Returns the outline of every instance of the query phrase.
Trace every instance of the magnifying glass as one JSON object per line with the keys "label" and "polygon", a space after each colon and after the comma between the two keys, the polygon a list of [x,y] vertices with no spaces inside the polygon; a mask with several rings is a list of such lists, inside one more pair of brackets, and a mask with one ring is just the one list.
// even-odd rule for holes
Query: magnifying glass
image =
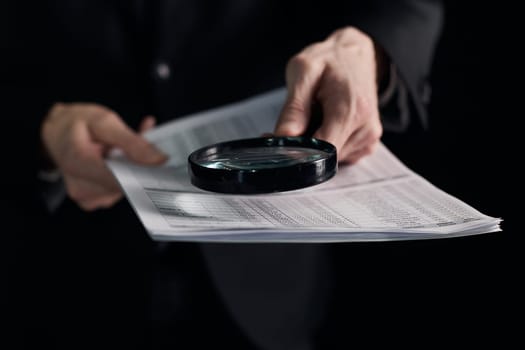
{"label": "magnifying glass", "polygon": [[337,170],[337,155],[335,146],[327,142],[315,138],[304,136],[297,137],[265,137],[236,140],[215,144],[196,150],[188,157],[188,168],[192,184],[202,189],[215,192],[245,194],[267,193],[294,190],[322,183],[333,177]]}

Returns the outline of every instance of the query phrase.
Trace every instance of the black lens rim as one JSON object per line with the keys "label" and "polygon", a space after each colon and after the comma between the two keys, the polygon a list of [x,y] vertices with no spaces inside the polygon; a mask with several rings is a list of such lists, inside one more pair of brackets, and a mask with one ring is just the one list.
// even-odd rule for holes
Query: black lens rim
{"label": "black lens rim", "polygon": [[[319,184],[333,177],[337,171],[337,152],[335,146],[325,141],[310,137],[303,136],[293,137],[277,137],[271,136],[236,140],[213,144],[199,149],[191,153],[188,158],[188,170],[192,184],[202,189],[214,192],[237,194],[256,194],[278,192],[293,190]],[[200,165],[199,160],[206,156],[224,151],[229,151],[241,148],[258,147],[284,147],[290,147],[309,148],[324,151],[327,155],[323,158],[291,165],[272,168],[254,169],[215,169]]]}

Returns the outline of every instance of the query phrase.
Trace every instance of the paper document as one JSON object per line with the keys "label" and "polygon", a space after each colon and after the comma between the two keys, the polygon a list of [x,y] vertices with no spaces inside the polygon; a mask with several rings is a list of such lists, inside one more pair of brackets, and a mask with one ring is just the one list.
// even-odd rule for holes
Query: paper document
{"label": "paper document", "polygon": [[154,240],[238,242],[335,242],[422,239],[470,235],[498,231],[501,220],[487,216],[437,188],[405,166],[383,144],[372,154],[354,165],[340,166],[335,177],[325,183],[304,189],[273,194],[253,195],[218,194],[198,189],[191,184],[187,169],[187,157],[193,150],[213,143],[242,138],[256,137],[272,131],[285,98],[286,90],[280,89],[238,103],[186,117],[160,126],[145,135],[170,157],[168,163],[160,167],[139,166],[128,161],[117,149],[106,162],[121,185],[127,197],[146,229]]}

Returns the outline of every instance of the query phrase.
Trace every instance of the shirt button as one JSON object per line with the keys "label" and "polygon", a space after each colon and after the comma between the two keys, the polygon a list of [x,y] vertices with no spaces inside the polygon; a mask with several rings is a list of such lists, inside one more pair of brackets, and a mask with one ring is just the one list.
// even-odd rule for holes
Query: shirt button
{"label": "shirt button", "polygon": [[166,80],[170,78],[171,74],[171,70],[168,64],[164,62],[159,62],[161,63],[156,64],[155,69],[155,73],[157,77],[161,80]]}

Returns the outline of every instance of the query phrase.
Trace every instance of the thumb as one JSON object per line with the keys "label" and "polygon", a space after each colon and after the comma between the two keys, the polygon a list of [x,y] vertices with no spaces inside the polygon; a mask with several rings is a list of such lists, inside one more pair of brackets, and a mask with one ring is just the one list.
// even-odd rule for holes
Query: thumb
{"label": "thumb", "polygon": [[[119,118],[106,118],[103,122],[93,123],[89,125],[90,131],[95,140],[99,141],[104,144],[120,148],[132,161],[142,164],[161,164],[168,160],[166,156],[152,144],[143,137],[130,128]],[[151,125],[150,122],[143,121],[142,124],[147,123]]]}

